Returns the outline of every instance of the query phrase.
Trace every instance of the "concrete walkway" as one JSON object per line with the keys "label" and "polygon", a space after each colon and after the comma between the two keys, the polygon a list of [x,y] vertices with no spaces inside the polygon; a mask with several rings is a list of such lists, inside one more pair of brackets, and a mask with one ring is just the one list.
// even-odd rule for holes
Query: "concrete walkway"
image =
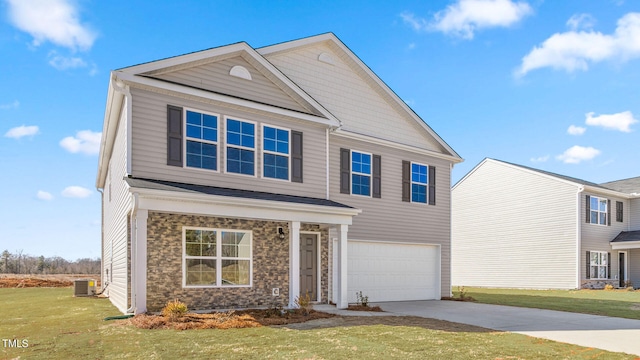
{"label": "concrete walkway", "polygon": [[364,312],[337,310],[334,306],[326,305],[317,305],[313,307],[317,310],[349,316],[378,316],[382,315],[403,316],[414,316],[437,319],[473,325],[496,330],[513,332],[530,336],[616,352],[622,352],[640,356],[640,320],[635,320],[565,312],[557,311],[451,301],[412,301],[408,302],[392,302],[371,304],[380,306],[386,313]]}

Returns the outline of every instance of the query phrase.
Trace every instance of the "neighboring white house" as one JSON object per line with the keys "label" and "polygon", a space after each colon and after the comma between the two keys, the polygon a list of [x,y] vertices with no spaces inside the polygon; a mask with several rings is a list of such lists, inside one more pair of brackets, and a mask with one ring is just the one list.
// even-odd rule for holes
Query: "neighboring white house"
{"label": "neighboring white house", "polygon": [[486,158],[452,187],[452,286],[461,286],[552,289],[600,288],[608,284],[624,286],[627,279],[640,287],[640,177],[601,184],[594,183],[524,166]]}
{"label": "neighboring white house", "polygon": [[102,283],[106,286],[105,293],[123,313],[137,313],[160,310],[168,300],[179,299],[194,309],[272,306],[276,304],[292,307],[297,296],[308,292],[315,302],[331,302],[344,309],[360,290],[372,301],[435,299],[450,295],[450,169],[463,159],[334,35],[330,33],[256,49],[243,42],[115,70],[110,76],[96,186],[103,191]]}

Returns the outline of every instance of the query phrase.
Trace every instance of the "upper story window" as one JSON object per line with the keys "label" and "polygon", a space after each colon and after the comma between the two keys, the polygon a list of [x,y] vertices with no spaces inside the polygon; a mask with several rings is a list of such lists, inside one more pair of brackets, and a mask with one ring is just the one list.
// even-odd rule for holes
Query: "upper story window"
{"label": "upper story window", "polygon": [[218,170],[217,159],[218,135],[218,117],[214,115],[188,110],[186,112],[186,167],[192,167],[213,170]]}
{"label": "upper story window", "polygon": [[608,208],[607,210],[608,203],[607,199],[591,196],[590,199],[590,223],[592,224],[607,225],[607,218]]}
{"label": "upper story window", "polygon": [[285,180],[289,180],[290,148],[290,131],[285,129],[265,125],[263,128],[263,177]]}
{"label": "upper story window", "polygon": [[256,146],[255,135],[255,123],[232,119],[227,119],[226,124],[226,154],[227,162],[226,171],[230,173],[235,173],[255,176],[255,150]]}
{"label": "upper story window", "polygon": [[367,196],[371,196],[371,180],[372,168],[371,164],[372,156],[371,154],[354,151],[352,149],[351,154],[351,177],[352,185],[351,190],[352,194],[362,195]]}
{"label": "upper story window", "polygon": [[416,163],[411,163],[411,202],[427,203],[428,173],[428,166],[422,164]]}
{"label": "upper story window", "polygon": [[616,204],[616,221],[618,222],[622,222],[624,221],[623,210],[623,202],[617,201]]}

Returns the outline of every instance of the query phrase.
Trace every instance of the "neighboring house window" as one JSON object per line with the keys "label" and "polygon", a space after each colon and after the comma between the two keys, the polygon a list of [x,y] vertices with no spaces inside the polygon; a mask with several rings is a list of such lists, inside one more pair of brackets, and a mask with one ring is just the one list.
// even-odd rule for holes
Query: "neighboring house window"
{"label": "neighboring house window", "polygon": [[590,223],[593,224],[607,225],[607,199],[591,196],[590,199]]}
{"label": "neighboring house window", "polygon": [[592,279],[607,279],[609,274],[608,273],[609,266],[608,265],[608,253],[599,251],[590,251],[590,258],[589,277]]}
{"label": "neighboring house window", "polygon": [[371,194],[371,161],[372,155],[365,153],[355,151],[351,151],[351,180],[352,184],[350,193],[359,195],[370,196]]}
{"label": "neighboring house window", "polygon": [[213,170],[217,170],[217,155],[218,133],[218,116],[187,110],[186,113],[186,167],[192,167]]}
{"label": "neighboring house window", "polygon": [[417,163],[411,163],[411,201],[414,202],[427,203],[428,173],[428,166]]}
{"label": "neighboring house window", "polygon": [[192,228],[184,227],[183,232],[183,282],[185,287],[214,287],[237,286],[251,286],[251,272],[252,266],[251,261],[252,231],[199,228]]}
{"label": "neighboring house window", "polygon": [[263,177],[285,180],[289,180],[290,146],[290,131],[288,130],[265,125],[263,128]]}
{"label": "neighboring house window", "polygon": [[255,123],[231,119],[227,119],[226,124],[226,148],[227,162],[226,171],[230,173],[235,173],[255,176]]}
{"label": "neighboring house window", "polygon": [[623,222],[623,202],[617,201],[616,204],[616,221],[619,222]]}

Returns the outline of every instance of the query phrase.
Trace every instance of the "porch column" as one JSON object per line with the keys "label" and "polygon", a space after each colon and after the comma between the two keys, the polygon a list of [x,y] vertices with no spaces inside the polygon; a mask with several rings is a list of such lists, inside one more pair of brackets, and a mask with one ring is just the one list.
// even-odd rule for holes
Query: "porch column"
{"label": "porch column", "polygon": [[147,228],[148,210],[144,209],[139,209],[137,212],[135,222],[136,239],[135,246],[137,247],[136,252],[135,267],[136,285],[134,310],[135,314],[145,313],[147,309],[146,304],[147,267]]}
{"label": "porch column", "polygon": [[289,223],[289,240],[290,244],[289,249],[290,249],[289,256],[290,254],[289,275],[289,307],[292,308],[296,307],[295,300],[300,295],[300,257],[300,222],[293,221]]}
{"label": "porch column", "polygon": [[338,284],[337,288],[336,305],[338,309],[346,309],[348,306],[348,300],[347,281],[348,277],[347,266],[347,245],[348,247],[347,238],[348,225],[343,224],[338,226],[337,253],[337,276]]}

